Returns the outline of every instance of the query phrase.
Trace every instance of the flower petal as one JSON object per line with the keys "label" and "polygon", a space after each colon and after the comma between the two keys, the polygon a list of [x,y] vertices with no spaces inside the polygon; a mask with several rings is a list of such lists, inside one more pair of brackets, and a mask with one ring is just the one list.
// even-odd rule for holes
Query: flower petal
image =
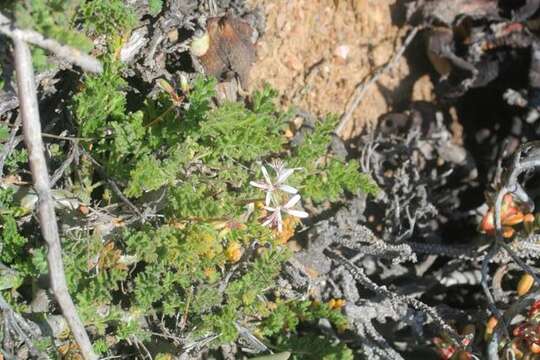
{"label": "flower petal", "polygon": [[265,200],[265,205],[268,206],[270,205],[272,198],[272,193],[271,191],[267,191],[266,193]]}
{"label": "flower petal", "polygon": [[272,223],[274,219],[273,220],[272,216],[268,216],[270,217],[267,217],[265,221],[262,224],[262,226],[268,226]]}
{"label": "flower petal", "polygon": [[262,189],[269,190],[269,188],[268,184],[252,181],[250,181],[249,185]]}
{"label": "flower petal", "polygon": [[278,232],[282,232],[283,228],[283,223],[281,213],[280,211],[279,211],[275,213],[277,218],[277,224]]}
{"label": "flower petal", "polygon": [[261,171],[268,185],[272,186],[272,182],[267,170],[265,167],[266,166],[261,166]]}
{"label": "flower petal", "polygon": [[299,210],[287,209],[284,211],[288,214],[298,218],[306,218],[309,216],[307,212]]}
{"label": "flower petal", "polygon": [[276,182],[277,183],[281,183],[285,181],[289,176],[293,174],[294,170],[295,169],[286,169],[284,170],[279,172],[278,175]]}
{"label": "flower petal", "polygon": [[262,224],[263,226],[267,226],[275,222],[276,214],[277,213],[272,213],[272,214],[268,216]]}
{"label": "flower petal", "polygon": [[274,159],[270,165],[274,170],[276,173],[280,173],[284,167],[284,162],[279,159]]}
{"label": "flower petal", "polygon": [[283,207],[283,208],[288,209],[292,208],[295,205],[299,202],[301,197],[297,194],[290,199],[289,200]]}
{"label": "flower petal", "polygon": [[278,186],[278,190],[279,189],[290,194],[297,194],[298,192],[299,191],[295,188],[291,186],[284,184],[282,184]]}

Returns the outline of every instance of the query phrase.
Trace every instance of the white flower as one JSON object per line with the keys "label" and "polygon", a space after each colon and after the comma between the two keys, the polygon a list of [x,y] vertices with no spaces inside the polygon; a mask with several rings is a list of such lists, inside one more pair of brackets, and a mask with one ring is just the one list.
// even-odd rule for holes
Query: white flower
{"label": "white flower", "polygon": [[262,225],[276,227],[280,233],[283,229],[282,211],[292,216],[300,218],[305,218],[309,215],[304,211],[292,209],[299,201],[301,197],[297,194],[290,199],[285,205],[281,206],[273,207],[265,206],[264,209],[272,213],[265,219]]}
{"label": "white flower", "polygon": [[282,161],[275,161],[270,165],[274,170],[276,174],[276,180],[273,182],[265,166],[261,166],[261,171],[264,178],[264,182],[259,182],[251,181],[250,185],[261,189],[266,192],[265,203],[266,206],[269,206],[271,202],[273,193],[274,191],[279,190],[291,194],[297,194],[298,190],[295,188],[284,183],[289,176],[292,175],[295,170],[298,170],[298,168],[286,168]]}

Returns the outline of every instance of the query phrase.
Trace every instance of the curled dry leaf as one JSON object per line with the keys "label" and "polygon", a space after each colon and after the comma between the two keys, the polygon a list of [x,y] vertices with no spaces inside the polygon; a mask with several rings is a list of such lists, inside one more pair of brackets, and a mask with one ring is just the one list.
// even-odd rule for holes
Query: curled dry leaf
{"label": "curled dry leaf", "polygon": [[240,80],[242,87],[247,88],[250,69],[256,58],[256,54],[253,39],[254,30],[248,23],[237,17],[231,15],[227,15],[222,17],[214,17],[207,20],[207,31],[209,39],[208,49],[198,59],[207,74],[215,77],[221,79],[236,75]]}

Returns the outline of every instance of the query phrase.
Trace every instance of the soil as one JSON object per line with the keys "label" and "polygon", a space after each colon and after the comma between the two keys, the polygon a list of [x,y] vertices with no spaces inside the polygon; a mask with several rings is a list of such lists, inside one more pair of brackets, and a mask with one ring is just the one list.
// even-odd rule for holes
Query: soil
{"label": "soil", "polygon": [[[267,82],[280,92],[282,106],[296,106],[323,117],[330,113],[339,115],[343,113],[356,87],[371,76],[376,69],[386,64],[399,47],[407,30],[400,22],[404,10],[397,0],[366,0],[350,1],[328,0],[251,0],[251,5],[262,7],[266,17],[266,31],[257,46],[258,60],[251,71],[251,87],[256,88]],[[349,138],[358,135],[363,125],[374,122],[383,114],[393,110],[400,104],[412,100],[433,100],[433,85],[427,74],[411,74],[407,58],[403,57],[394,69],[384,74],[377,83],[369,89],[362,102],[354,113],[354,120],[343,133]]]}

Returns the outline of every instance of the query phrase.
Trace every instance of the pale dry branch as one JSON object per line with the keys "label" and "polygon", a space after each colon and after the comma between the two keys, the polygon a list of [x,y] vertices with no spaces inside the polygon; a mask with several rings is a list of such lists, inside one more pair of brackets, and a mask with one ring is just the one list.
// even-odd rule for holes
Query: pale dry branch
{"label": "pale dry branch", "polygon": [[78,158],[79,154],[78,148],[78,144],[75,142],[72,147],[70,152],[67,158],[62,164],[54,173],[50,181],[50,186],[53,187],[61,178],[70,165]]}
{"label": "pale dry branch", "polygon": [[62,258],[62,252],[47,166],[41,134],[41,127],[37,96],[30,49],[25,40],[16,33],[12,37],[14,44],[14,52],[20,108],[20,114],[22,119],[24,140],[27,147],[34,188],[39,197],[38,216],[42,234],[47,244],[48,250],[47,258],[52,289],[74,337],[80,348],[83,357],[87,360],[93,360],[97,358],[83,324],[78,315],[76,308],[68,291]]}
{"label": "pale dry branch", "polygon": [[343,136],[342,132],[346,127],[351,119],[353,114],[362,101],[364,96],[371,86],[377,82],[382,75],[394,68],[419,31],[424,28],[420,26],[415,26],[410,32],[399,49],[388,63],[375,71],[371,78],[357,86],[353,94],[349,100],[345,110],[335,131],[338,136]]}
{"label": "pale dry branch", "polygon": [[123,193],[115,181],[108,176],[107,175],[102,165],[96,160],[87,152],[82,149],[85,155],[96,167],[97,172],[102,176],[110,187],[113,192],[118,196],[120,200],[132,210],[140,221],[144,222],[146,216],[140,211],[138,207],[133,204]]}
{"label": "pale dry branch", "polygon": [[437,311],[420,301],[410,296],[407,296],[396,294],[388,290],[386,286],[380,286],[375,283],[366,275],[362,269],[340,254],[330,250],[325,250],[326,254],[335,260],[346,269],[350,272],[354,279],[358,281],[362,286],[381,296],[390,298],[397,303],[406,304],[418,311],[422,312],[427,315],[433,320],[434,324],[440,328],[444,332],[457,344],[461,343],[461,338],[450,325],[445,322],[437,312]]}
{"label": "pale dry branch", "polygon": [[31,355],[39,359],[46,359],[48,358],[46,354],[36,348],[32,340],[38,336],[24,318],[19,314],[14,311],[1,294],[0,295],[0,312],[2,313],[6,327],[3,331],[11,331],[24,341],[28,348]]}
{"label": "pale dry branch", "polygon": [[97,59],[78,50],[69,46],[63,45],[54,40],[45,38],[42,34],[31,30],[25,30],[17,28],[10,19],[1,13],[0,14],[0,33],[12,38],[16,37],[22,41],[38,46],[51,52],[60,58],[61,58],[82,68],[83,70],[94,73],[99,73],[103,71],[102,64]]}

